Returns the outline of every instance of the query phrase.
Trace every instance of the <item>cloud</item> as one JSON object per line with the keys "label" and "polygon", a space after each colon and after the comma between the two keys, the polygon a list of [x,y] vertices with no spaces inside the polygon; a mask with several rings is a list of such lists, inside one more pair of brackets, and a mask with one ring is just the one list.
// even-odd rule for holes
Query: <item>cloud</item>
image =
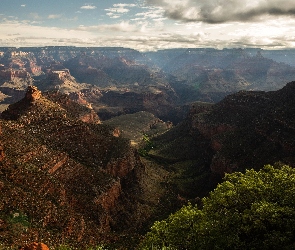
{"label": "cloud", "polygon": [[[90,33],[86,31],[62,29],[54,27],[46,27],[38,26],[20,22],[13,22],[9,22],[1,23],[0,30],[0,46],[14,46],[18,47],[25,46],[34,46],[57,45],[62,45],[77,44],[78,39],[80,42],[81,47],[89,41],[94,40],[97,36]],[[57,42],[62,41],[68,41],[68,43]],[[15,32],[12,35],[11,31]],[[69,42],[72,40],[72,43]]]}
{"label": "cloud", "polygon": [[102,38],[97,39],[96,43],[103,44],[108,44],[108,46],[121,47],[126,47],[127,44],[128,47],[136,49],[140,51],[154,50],[170,48],[190,48],[194,45],[202,40],[202,35],[196,35],[184,36],[171,33],[163,33],[161,34],[145,34],[129,36],[118,36],[114,37],[111,41],[105,41],[106,38]]}
{"label": "cloud", "polygon": [[22,4],[21,7],[26,7],[26,5],[24,4]]}
{"label": "cloud", "polygon": [[39,20],[42,19],[41,15],[40,17],[38,13],[29,13],[29,17],[35,20]]}
{"label": "cloud", "polygon": [[91,10],[95,9],[98,7],[91,5],[83,5],[85,6],[81,6],[80,9]]}
{"label": "cloud", "polygon": [[48,15],[48,19],[57,19],[61,18],[61,15],[51,14],[52,15]]}
{"label": "cloud", "polygon": [[125,32],[134,32],[139,30],[136,25],[130,24],[129,21],[122,21],[122,22],[114,24],[106,24],[94,26],[81,26],[78,28],[79,30],[88,31],[106,31]]}
{"label": "cloud", "polygon": [[140,12],[135,15],[137,17],[136,20],[154,19],[159,20],[159,19],[163,20],[166,18],[163,18],[164,12],[163,8],[155,7],[150,7],[152,8],[148,8],[148,10],[144,12]]}
{"label": "cloud", "polygon": [[208,23],[219,23],[235,21],[242,21],[246,22],[258,19],[266,15],[275,16],[295,16],[295,0],[244,0],[218,0],[220,1],[212,0],[201,1],[191,0],[146,0],[146,3],[155,6],[159,6],[163,8],[165,12],[164,15],[168,18],[185,22],[196,22],[200,21]]}
{"label": "cloud", "polygon": [[[268,49],[295,48],[295,19],[291,17],[279,16],[276,18],[269,18],[261,22],[234,22],[218,23],[214,25],[203,22],[161,22],[166,25],[161,26],[160,22],[166,14],[164,4],[168,3],[168,0],[161,6],[143,6],[140,13],[134,15],[135,19],[128,18],[130,21],[120,21],[114,24],[102,23],[96,23],[91,26],[81,25],[75,28],[67,29],[43,26],[49,16],[45,16],[40,20],[31,19],[23,20],[14,19],[0,16],[0,46],[42,46],[46,45],[107,46],[128,47],[143,51],[171,48],[182,48],[213,47],[218,48],[259,47]],[[129,9],[129,7],[119,3],[120,6],[112,5],[111,8],[124,8]],[[182,0],[177,3],[189,4],[191,0]],[[41,18],[36,12],[32,14],[37,19]],[[70,22],[74,25],[82,23]],[[52,14],[51,18],[58,17]],[[256,0],[256,5],[261,1]],[[60,16],[64,21],[65,16]],[[154,22],[160,20],[157,24]]]}
{"label": "cloud", "polygon": [[112,6],[120,8],[131,7],[136,7],[136,4],[129,4],[117,3],[119,4],[115,4]]}
{"label": "cloud", "polygon": [[127,4],[120,3],[116,4],[113,4],[113,8],[109,8],[104,10],[107,11],[107,15],[111,18],[117,18],[121,17],[122,14],[125,14],[129,12],[130,10],[129,8],[137,6],[134,4]]}
{"label": "cloud", "polygon": [[119,13],[120,14],[129,12],[129,9],[128,9],[121,7],[119,8],[113,8],[105,9],[106,11],[114,13]]}
{"label": "cloud", "polygon": [[111,18],[116,19],[121,17],[121,15],[118,15],[110,12],[110,13],[105,14],[107,15]]}

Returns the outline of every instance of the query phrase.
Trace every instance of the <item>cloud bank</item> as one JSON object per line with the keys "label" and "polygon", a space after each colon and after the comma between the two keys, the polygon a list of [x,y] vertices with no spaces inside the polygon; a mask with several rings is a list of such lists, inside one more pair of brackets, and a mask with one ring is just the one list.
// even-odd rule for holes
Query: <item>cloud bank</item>
{"label": "cloud bank", "polygon": [[295,0],[170,0],[138,0],[127,3],[117,3],[121,0],[107,2],[104,0],[99,3],[78,3],[70,10],[65,4],[66,12],[61,9],[48,9],[44,12],[32,9],[28,5],[20,7],[18,2],[19,16],[9,12],[0,13],[0,46],[33,46],[56,45],[95,46],[105,46],[128,47],[140,50],[153,50],[169,48],[185,48],[208,47],[220,48],[245,47],[257,47],[274,49],[295,48]]}
{"label": "cloud bank", "polygon": [[199,21],[207,23],[222,23],[236,21],[256,21],[265,15],[276,16],[295,16],[295,0],[218,0],[220,1],[212,0],[146,0],[147,5],[161,6],[165,11],[164,15],[168,18],[185,22],[197,22]]}

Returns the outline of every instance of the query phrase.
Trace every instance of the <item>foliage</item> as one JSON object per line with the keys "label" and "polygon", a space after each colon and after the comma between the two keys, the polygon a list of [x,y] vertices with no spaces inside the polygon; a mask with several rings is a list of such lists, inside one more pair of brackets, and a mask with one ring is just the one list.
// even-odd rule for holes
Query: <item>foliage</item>
{"label": "foliage", "polygon": [[14,212],[9,219],[9,221],[11,224],[15,224],[22,225],[24,227],[28,227],[29,225],[28,219],[27,215],[24,214],[20,212]]}
{"label": "foliage", "polygon": [[[59,250],[79,250],[82,248],[73,247],[69,245],[65,244],[61,244],[63,245],[60,245],[54,248],[54,249]],[[97,245],[99,246],[91,247],[86,248],[86,250],[106,250],[111,249],[104,245]],[[16,248],[12,246],[8,246],[0,242],[0,250],[15,250]],[[83,249],[85,249],[84,247]]]}
{"label": "foliage", "polygon": [[[62,245],[59,245],[57,248],[57,250],[75,250],[78,248],[74,248],[68,245],[64,245],[66,244]],[[109,249],[107,247],[103,245],[98,245],[100,246],[90,247],[86,249],[88,250],[105,250]]]}
{"label": "foliage", "polygon": [[14,240],[15,241],[25,234],[30,226],[29,220],[27,215],[19,211],[15,211],[5,218],[5,215],[0,216],[0,220],[2,216],[6,222],[7,222],[7,228],[10,232],[9,236],[10,240]]}
{"label": "foliage", "polygon": [[13,247],[9,247],[0,242],[0,250],[14,250],[14,248]]}
{"label": "foliage", "polygon": [[99,246],[93,247],[86,249],[89,250],[107,250],[108,248],[103,245]]}
{"label": "foliage", "polygon": [[150,231],[146,236],[139,249],[161,249],[166,246],[172,249],[287,249],[294,249],[295,237],[295,170],[287,166],[283,166],[278,168],[268,165],[258,172],[251,170],[247,170],[245,174],[239,172],[226,175],[224,182],[220,184],[207,198],[203,198],[203,209],[190,205],[185,206],[165,220],[154,223]]}
{"label": "foliage", "polygon": [[57,250],[73,250],[73,248],[67,245],[61,245],[57,247]]}
{"label": "foliage", "polygon": [[149,136],[147,134],[143,134],[142,141],[144,146],[139,149],[138,151],[140,155],[144,157],[147,156],[149,151],[154,148],[154,144],[151,140]]}

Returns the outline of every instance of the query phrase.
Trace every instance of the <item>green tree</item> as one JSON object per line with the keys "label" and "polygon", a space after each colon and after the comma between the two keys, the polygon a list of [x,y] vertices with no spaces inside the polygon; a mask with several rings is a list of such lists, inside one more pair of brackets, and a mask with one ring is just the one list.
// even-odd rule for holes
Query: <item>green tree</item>
{"label": "green tree", "polygon": [[247,170],[245,174],[239,172],[226,175],[224,182],[219,185],[207,198],[203,198],[203,208],[201,209],[191,205],[185,206],[165,220],[157,222],[152,226],[151,230],[146,236],[140,247],[142,249],[162,249],[165,247],[169,249],[286,249],[295,249],[295,170],[288,166],[283,166],[278,168],[268,165],[258,172],[251,170]]}

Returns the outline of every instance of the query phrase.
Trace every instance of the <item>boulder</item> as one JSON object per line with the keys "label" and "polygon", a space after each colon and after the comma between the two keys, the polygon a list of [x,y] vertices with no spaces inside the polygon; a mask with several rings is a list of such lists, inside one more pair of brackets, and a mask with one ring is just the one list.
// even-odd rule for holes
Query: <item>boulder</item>
{"label": "boulder", "polygon": [[23,250],[49,250],[48,246],[46,245],[47,244],[34,242],[30,244],[25,246],[26,247],[20,248]]}

